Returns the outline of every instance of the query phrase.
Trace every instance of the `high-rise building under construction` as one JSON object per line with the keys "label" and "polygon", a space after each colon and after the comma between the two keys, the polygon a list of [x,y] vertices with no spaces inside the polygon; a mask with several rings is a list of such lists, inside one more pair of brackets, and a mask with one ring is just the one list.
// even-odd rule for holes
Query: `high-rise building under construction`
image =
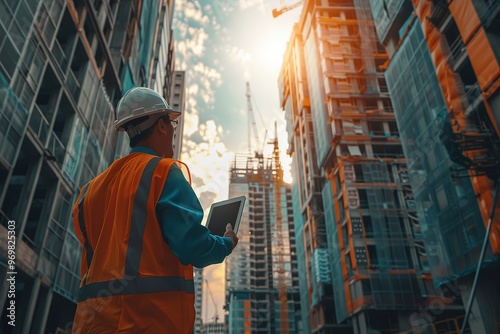
{"label": "high-rise building under construction", "polygon": [[292,189],[294,220],[297,242],[302,320],[305,333],[368,333],[372,331],[384,333],[397,333],[416,327],[424,319],[431,318],[436,321],[464,314],[459,298],[447,298],[446,291],[440,291],[434,287],[423,237],[424,228],[419,217],[399,132],[384,73],[389,58],[385,48],[378,42],[368,0],[322,1],[305,0],[299,22],[294,27],[286,50],[279,80],[281,105],[285,112],[289,137],[289,153],[293,159],[293,181]]}
{"label": "high-rise building under construction", "polygon": [[[82,185],[104,170],[115,158],[129,152],[128,141],[117,137],[112,125],[115,117],[114,103],[132,86],[155,86],[168,99],[172,82],[173,46],[171,31],[173,1],[63,0],[42,1],[38,0],[0,0],[0,272],[1,287],[0,294],[0,333],[70,333],[80,278],[80,260],[81,246],[75,234],[71,217],[71,208]],[[7,230],[15,225],[16,234],[15,267],[9,267]],[[15,328],[8,324],[7,308],[14,301],[15,303]],[[9,284],[4,284],[11,275],[15,275],[15,300],[9,292]]]}
{"label": "high-rise building under construction", "polygon": [[227,313],[226,324],[229,333],[301,333],[300,308],[298,285],[298,277],[290,186],[282,180],[282,171],[277,150],[277,140],[275,140],[275,150],[273,158],[265,158],[258,153],[255,157],[237,155],[231,167],[229,193],[230,197],[243,195],[247,197],[238,233],[239,241],[231,256],[226,259],[226,307]]}
{"label": "high-rise building under construction", "polygon": [[[500,333],[500,290],[496,281],[500,271],[498,256],[500,252],[500,207],[494,200],[494,190],[500,179],[500,1],[479,0],[441,1],[372,1],[370,3],[379,39],[387,48],[391,59],[387,66],[386,76],[403,145],[409,161],[409,175],[414,194],[429,266],[435,285],[455,290],[454,296],[470,309],[469,323],[473,333]],[[474,274],[479,264],[485,231],[491,221],[491,229],[478,281],[474,284]],[[435,320],[423,323],[419,330],[434,333],[436,329]],[[450,331],[457,332],[464,324],[463,318],[451,321]],[[474,302],[469,306],[469,297],[475,295]]]}

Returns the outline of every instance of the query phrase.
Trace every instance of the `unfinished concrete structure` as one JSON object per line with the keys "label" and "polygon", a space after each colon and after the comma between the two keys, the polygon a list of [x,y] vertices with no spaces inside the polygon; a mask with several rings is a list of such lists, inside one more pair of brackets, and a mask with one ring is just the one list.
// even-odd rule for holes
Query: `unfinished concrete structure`
{"label": "unfinished concrete structure", "polygon": [[254,157],[243,155],[237,155],[231,168],[229,192],[230,197],[243,195],[247,197],[238,235],[240,239],[238,246],[226,260],[226,309],[228,313],[226,321],[228,333],[301,333],[300,307],[294,227],[291,198],[290,185],[283,182],[280,176],[282,172],[281,166],[275,157],[265,158],[261,155]]}
{"label": "unfinished concrete structure", "polygon": [[[500,20],[500,1],[376,1],[370,2],[379,39],[388,50],[390,57],[387,67],[386,76],[405,152],[409,160],[409,174],[417,206],[417,213],[423,227],[423,238],[430,268],[435,286],[453,292],[452,296],[467,306],[473,287],[474,272],[478,265],[485,232],[491,213],[495,213],[483,263],[485,267],[480,272],[470,322],[472,333],[495,333],[499,331],[500,291],[493,278],[499,275],[500,264],[497,256],[500,251],[500,207],[493,201],[495,181],[500,175],[500,141],[498,137],[500,120],[500,46],[499,42]],[[437,324],[434,318],[422,323],[418,330],[432,333],[439,332],[445,322]],[[447,319],[450,331],[459,331],[463,324],[463,317]]]}
{"label": "unfinished concrete structure", "polygon": [[305,1],[300,20],[295,26],[287,47],[279,81],[281,105],[285,112],[289,137],[289,151],[293,159],[293,182],[294,219],[296,231],[302,318],[305,333],[367,333],[371,330],[387,333],[393,333],[413,328],[421,318],[422,307],[437,320],[463,313],[460,301],[449,299],[434,288],[422,234],[422,228],[417,212],[396,120],[384,74],[389,57],[385,49],[378,41],[368,1],[357,0],[341,1]]}
{"label": "unfinished concrete structure", "polygon": [[[0,292],[0,332],[29,333],[70,333],[79,283],[79,263],[81,248],[74,231],[70,211],[82,185],[102,171],[118,156],[129,152],[128,140],[117,137],[112,125],[114,118],[114,102],[119,99],[124,91],[134,86],[154,86],[168,98],[172,81],[173,45],[170,27],[174,1],[62,0],[45,1],[33,0],[0,0],[0,272],[0,279],[6,283],[7,272],[16,272],[16,327],[7,325],[6,308],[11,299],[7,293],[8,286],[3,283]],[[16,241],[15,269],[7,268],[7,228],[10,221],[15,221]],[[160,62],[159,49],[164,49]]]}

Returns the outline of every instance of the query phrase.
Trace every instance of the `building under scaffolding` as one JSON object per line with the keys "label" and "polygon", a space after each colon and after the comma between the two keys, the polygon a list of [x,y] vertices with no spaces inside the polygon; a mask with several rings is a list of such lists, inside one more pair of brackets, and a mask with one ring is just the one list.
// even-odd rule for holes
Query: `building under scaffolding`
{"label": "building under scaffolding", "polygon": [[247,197],[238,234],[239,242],[232,255],[226,259],[226,308],[228,312],[226,322],[229,333],[301,333],[300,306],[294,228],[292,213],[290,185],[281,180],[281,166],[276,163],[276,158],[265,159],[260,156],[256,158],[237,154],[231,169],[229,192],[230,197],[243,195]]}
{"label": "building under scaffolding", "polygon": [[293,159],[293,195],[303,322],[305,333],[367,333],[371,330],[387,333],[394,333],[415,327],[429,315],[435,320],[464,313],[457,298],[451,299],[434,288],[422,235],[423,229],[417,214],[414,196],[384,73],[388,58],[385,48],[378,42],[368,1],[360,0],[342,1],[305,1],[300,21],[295,27],[287,48],[279,80],[281,104],[286,114],[289,137],[289,151]]}
{"label": "building under scaffolding", "polygon": [[[71,208],[82,186],[111,164],[112,160],[129,152],[128,141],[123,135],[117,136],[113,128],[114,104],[126,89],[136,86],[160,87],[166,98],[170,90],[172,58],[171,21],[173,1],[111,0],[48,0],[0,0],[0,241],[0,308],[0,333],[70,333],[75,310],[77,293],[80,280],[80,262],[81,246],[75,235],[71,213]],[[8,269],[7,246],[7,227],[9,221],[15,221],[16,233],[16,327],[10,327],[6,316],[9,300],[6,281]],[[156,54],[161,54],[161,59],[156,60]]]}
{"label": "building under scaffolding", "polygon": [[[409,161],[408,168],[429,265],[435,285],[445,289],[454,288],[454,295],[466,305],[471,294],[474,272],[477,268],[486,227],[491,211],[495,212],[484,263],[486,267],[481,270],[470,322],[472,333],[496,333],[500,331],[498,316],[500,312],[500,291],[494,277],[499,276],[500,230],[500,207],[493,202],[494,180],[500,177],[500,142],[498,138],[500,122],[500,57],[499,47],[500,15],[500,2],[487,0],[437,1],[387,1],[370,0],[371,7],[379,39],[386,46],[391,58],[387,67],[386,76],[404,149]],[[430,333],[439,332],[432,321],[418,330]],[[449,321],[454,324],[449,330],[455,332],[462,326],[462,321]]]}

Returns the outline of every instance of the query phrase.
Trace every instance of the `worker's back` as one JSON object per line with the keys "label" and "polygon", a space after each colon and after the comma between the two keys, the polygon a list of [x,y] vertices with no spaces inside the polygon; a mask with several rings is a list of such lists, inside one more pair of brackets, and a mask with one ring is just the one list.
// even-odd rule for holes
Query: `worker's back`
{"label": "worker's back", "polygon": [[192,266],[183,266],[164,242],[155,211],[155,206],[163,190],[170,168],[175,161],[171,159],[163,159],[142,153],[134,153],[116,161],[104,172],[83,188],[73,210],[77,235],[84,246],[82,256],[82,279],[77,313],[73,333],[190,333],[194,318],[194,301],[192,275]]}

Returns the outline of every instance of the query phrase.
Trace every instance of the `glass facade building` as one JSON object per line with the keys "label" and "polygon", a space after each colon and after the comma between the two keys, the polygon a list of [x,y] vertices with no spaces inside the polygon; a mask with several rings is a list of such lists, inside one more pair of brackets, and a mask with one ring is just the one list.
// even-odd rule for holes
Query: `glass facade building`
{"label": "glass facade building", "polygon": [[301,293],[301,310],[305,333],[368,333],[372,331],[387,333],[404,332],[420,325],[422,316],[419,310],[424,308],[436,321],[463,314],[463,309],[458,300],[442,302],[446,295],[434,287],[427,254],[424,248],[422,225],[417,213],[417,206],[403,149],[403,139],[399,132],[385,74],[389,56],[377,37],[369,1],[360,0],[347,1],[305,1],[300,20],[295,26],[288,44],[278,82],[282,107],[285,112],[294,183],[292,189],[296,235],[302,238],[297,243],[298,264]]}
{"label": "glass facade building", "polygon": [[[0,297],[1,315],[0,332],[29,333],[70,333],[79,283],[81,245],[76,237],[71,216],[71,209],[82,186],[110,165],[115,158],[129,152],[128,141],[123,135],[118,136],[112,127],[115,116],[114,105],[126,89],[134,85],[149,85],[155,50],[165,42],[171,50],[172,41],[164,38],[156,38],[159,25],[170,26],[172,20],[163,20],[158,13],[172,11],[173,1],[147,2],[151,7],[141,6],[142,1],[91,0],[45,1],[31,0],[13,1],[1,0],[0,5],[0,241],[0,279],[4,282],[16,271],[16,327],[11,327],[7,322],[7,307],[11,301],[7,284],[1,284]],[[7,229],[14,224],[16,234],[16,256],[14,269],[8,267]],[[172,74],[168,65],[163,73],[169,78]]]}
{"label": "glass facade building", "polygon": [[[500,165],[500,147],[498,137],[498,115],[499,58],[498,37],[500,5],[498,1],[459,1],[405,2],[384,0],[370,2],[379,39],[386,46],[391,58],[387,66],[386,77],[405,153],[408,159],[409,178],[412,186],[424,245],[419,250],[428,260],[427,266],[431,272],[435,286],[450,293],[452,297],[466,306],[472,291],[473,275],[477,267],[490,211],[495,211],[489,242],[476,290],[470,321],[472,332],[483,333],[498,332],[499,289],[493,282],[499,271],[498,254],[500,250],[498,241],[499,207],[492,201],[495,174]],[[439,331],[435,319],[422,323],[419,330],[434,333]],[[460,331],[463,318],[447,319],[450,331]]]}

